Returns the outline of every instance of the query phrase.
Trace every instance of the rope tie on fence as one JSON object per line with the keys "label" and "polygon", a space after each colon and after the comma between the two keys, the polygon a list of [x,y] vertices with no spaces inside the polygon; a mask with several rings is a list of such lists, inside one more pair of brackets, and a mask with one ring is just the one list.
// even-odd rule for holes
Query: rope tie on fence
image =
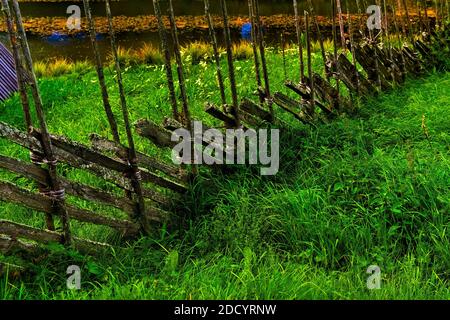
{"label": "rope tie on fence", "polygon": [[58,160],[56,159],[50,161],[42,154],[31,151],[30,154],[30,159],[32,163],[36,165],[40,165],[44,164],[56,166],[58,164]]}
{"label": "rope tie on fence", "polygon": [[142,181],[142,175],[141,170],[132,166],[130,166],[130,169],[124,172],[123,173],[123,177],[127,179],[134,179],[137,181]]}
{"label": "rope tie on fence", "polygon": [[32,163],[36,165],[40,165],[44,164],[44,158],[42,154],[31,151],[30,154],[30,159]]}
{"label": "rope tie on fence", "polygon": [[63,187],[62,189],[53,191],[53,190],[48,191],[44,193],[43,194],[54,200],[59,201],[64,200],[65,198],[65,190]]}

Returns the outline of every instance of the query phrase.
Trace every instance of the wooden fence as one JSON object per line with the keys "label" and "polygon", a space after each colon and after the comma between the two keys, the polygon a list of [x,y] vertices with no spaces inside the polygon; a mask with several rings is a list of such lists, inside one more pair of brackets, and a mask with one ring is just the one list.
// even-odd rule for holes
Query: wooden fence
{"label": "wooden fence", "polygon": [[[45,230],[7,220],[0,219],[0,253],[9,254],[19,251],[37,250],[44,244],[58,242],[85,252],[94,253],[104,248],[109,248],[108,244],[76,237],[72,234],[71,221],[93,224],[113,229],[123,238],[135,238],[142,234],[150,234],[155,227],[171,219],[184,195],[188,191],[189,171],[169,163],[164,163],[154,157],[136,151],[128,117],[128,111],[122,83],[120,66],[118,62],[112,25],[110,31],[112,49],[115,54],[122,110],[127,136],[127,147],[120,141],[116,119],[112,112],[103,72],[103,67],[95,39],[95,28],[90,13],[89,2],[85,1],[86,14],[90,25],[93,52],[97,62],[97,69],[104,108],[109,121],[114,140],[112,141],[95,134],[90,137],[91,145],[85,145],[71,140],[65,137],[51,134],[48,130],[39,89],[33,69],[33,64],[17,0],[1,0],[8,28],[17,79],[17,88],[20,94],[27,131],[22,131],[4,122],[0,122],[0,137],[28,150],[30,154],[30,163],[9,157],[5,155],[0,155],[0,168],[16,175],[34,181],[39,192],[33,192],[6,181],[0,181],[0,199],[29,209],[31,220],[31,210],[41,212],[45,223]],[[60,174],[59,168],[68,167],[84,171],[100,179],[109,187],[104,189],[74,181]],[[66,202],[66,195],[84,200],[90,203],[118,209],[122,218],[79,208]],[[37,125],[33,124],[30,107],[34,106],[38,121]],[[109,1],[107,1],[107,14],[110,19]]]}
{"label": "wooden fence", "polygon": [[[96,32],[88,0],[83,1],[87,18],[103,104],[114,140],[109,140],[95,134],[91,136],[91,146],[85,145],[48,132],[39,91],[17,0],[1,0],[8,27],[18,79],[18,89],[22,101],[24,116],[28,130],[22,131],[0,121],[0,136],[30,151],[31,164],[0,154],[0,168],[34,181],[40,193],[34,193],[7,182],[0,182],[0,199],[41,212],[46,223],[46,229],[39,229],[0,219],[0,251],[8,253],[16,249],[28,251],[40,244],[60,242],[91,253],[109,245],[72,236],[70,220],[110,227],[126,238],[150,233],[154,224],[166,221],[176,212],[177,204],[188,190],[190,177],[197,172],[195,166],[190,169],[163,162],[153,157],[136,151],[124,91],[108,0],[106,6],[112,50],[114,58],[123,117],[127,136],[127,147],[120,141],[116,119],[112,113],[103,68],[95,37]],[[367,96],[374,95],[402,84],[407,76],[420,76],[439,61],[431,47],[431,43],[438,51],[449,46],[448,30],[443,17],[432,22],[430,17],[423,17],[415,30],[395,12],[395,6],[384,6],[385,16],[384,26],[378,35],[366,31],[361,42],[354,42],[351,20],[346,27],[340,1],[333,2],[333,52],[326,52],[312,3],[302,19],[297,8],[297,1],[293,0],[297,31],[299,54],[299,79],[286,81],[286,88],[298,95],[297,100],[282,92],[272,93],[258,0],[248,0],[249,14],[252,25],[252,45],[255,69],[255,86],[258,92],[257,101],[246,97],[239,99],[237,87],[226,1],[220,0],[226,46],[228,69],[226,75],[221,69],[216,33],[208,0],[204,0],[206,17],[217,70],[221,106],[206,103],[206,113],[224,123],[224,128],[255,128],[269,124],[282,124],[276,117],[275,105],[305,124],[313,124],[317,121],[330,121],[338,115],[352,109],[355,103]],[[137,134],[150,140],[159,148],[171,148],[175,143],[170,139],[174,130],[180,128],[193,129],[175,18],[171,0],[168,13],[171,29],[166,31],[159,0],[153,0],[158,22],[169,92],[168,100],[172,108],[172,115],[159,125],[150,119],[142,119],[133,126]],[[73,181],[59,174],[57,168],[62,165],[83,170],[114,186],[122,195]],[[69,205],[65,200],[64,194],[118,209],[127,215],[128,219],[120,219]],[[324,64],[324,76],[312,70],[311,38],[313,33],[319,36]],[[393,46],[388,23],[396,25],[398,41],[409,45]],[[37,127],[31,121],[29,91],[38,117]],[[56,231],[54,217],[60,218],[62,231]],[[231,97],[226,96],[225,77],[229,80]],[[173,78],[172,56],[175,60],[177,80]],[[33,240],[34,245],[22,240]],[[382,46],[381,35],[386,40]],[[175,93],[178,84],[180,94]],[[344,46],[338,50],[340,41]]]}

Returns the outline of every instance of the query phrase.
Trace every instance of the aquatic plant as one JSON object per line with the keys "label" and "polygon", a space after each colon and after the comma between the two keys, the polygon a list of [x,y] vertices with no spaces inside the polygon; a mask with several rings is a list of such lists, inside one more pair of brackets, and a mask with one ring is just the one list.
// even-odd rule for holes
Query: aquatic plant
{"label": "aquatic plant", "polygon": [[195,41],[181,48],[183,58],[191,57],[189,58],[191,59],[193,65],[198,64],[202,61],[208,61],[213,55],[213,51],[211,45],[208,43],[199,41]]}

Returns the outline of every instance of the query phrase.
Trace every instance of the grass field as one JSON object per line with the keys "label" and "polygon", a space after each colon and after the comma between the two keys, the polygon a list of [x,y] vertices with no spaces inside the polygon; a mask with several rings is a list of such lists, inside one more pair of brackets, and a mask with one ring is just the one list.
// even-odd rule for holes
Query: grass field
{"label": "grass field", "polygon": [[[8,275],[0,277],[0,299],[449,299],[450,263],[449,236],[450,214],[450,73],[432,73],[422,79],[409,79],[404,87],[360,103],[355,114],[343,116],[334,122],[313,128],[303,125],[277,109],[277,113],[288,125],[282,129],[281,170],[275,177],[261,178],[255,167],[243,167],[225,175],[202,170],[194,185],[185,210],[180,210],[181,222],[177,227],[165,228],[153,236],[130,243],[108,255],[93,258],[55,248],[51,255],[31,266],[32,274],[16,279]],[[91,131],[110,137],[94,71],[80,71],[68,75],[40,80],[50,131],[87,143]],[[132,121],[146,116],[158,122],[169,115],[168,96],[163,70],[157,66],[127,67],[124,77]],[[218,125],[202,112],[205,101],[219,103],[213,64],[202,63],[187,67],[188,89],[193,116],[211,125]],[[38,213],[0,202],[0,217],[43,227],[43,219]],[[236,65],[240,96],[252,96],[254,79],[251,61],[238,61]],[[20,103],[17,96],[0,105],[0,120],[23,128]],[[272,49],[268,54],[273,90],[287,91],[283,88],[284,73],[281,55]],[[74,292],[66,289],[66,269],[71,263],[82,267],[82,289]],[[113,240],[115,235],[96,228],[74,224],[75,234],[102,240]],[[371,264],[380,266],[382,274],[381,290],[367,290],[367,270]],[[0,154],[27,159],[28,153],[1,139]],[[294,49],[287,53],[287,78],[297,79],[298,64]],[[147,141],[137,138],[137,145],[140,150],[168,160],[170,155],[154,149]],[[119,116],[118,98],[111,69],[106,71],[115,112]],[[34,188],[31,182],[0,171],[0,179],[12,181],[26,188]],[[62,174],[96,185],[90,176],[64,168]],[[315,69],[319,71],[320,57],[316,53]],[[88,206],[78,200],[77,205]]]}

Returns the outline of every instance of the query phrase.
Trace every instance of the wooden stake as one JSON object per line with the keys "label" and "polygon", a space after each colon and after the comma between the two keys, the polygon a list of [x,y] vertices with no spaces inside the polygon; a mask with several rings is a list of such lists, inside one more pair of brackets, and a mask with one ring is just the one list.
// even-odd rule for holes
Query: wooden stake
{"label": "wooden stake", "polygon": [[[332,14],[332,25],[333,47],[333,62],[334,66],[337,63],[338,57],[337,34],[336,17],[337,12],[335,0],[331,0]],[[336,102],[340,112],[342,108],[340,101],[340,83],[339,76],[338,78],[334,72],[334,76],[336,83],[337,97],[338,101]]]}
{"label": "wooden stake", "polygon": [[224,23],[224,34],[226,45],[228,64],[228,68],[232,95],[233,107],[233,114],[235,122],[236,128],[241,126],[239,115],[239,106],[237,90],[236,80],[234,67],[233,56],[231,45],[231,38],[228,17],[227,6],[225,0],[220,0],[223,21]]}
{"label": "wooden stake", "polygon": [[281,45],[282,51],[283,65],[284,77],[284,81],[288,80],[287,79],[286,59],[285,46],[286,45],[285,40],[284,33],[282,30],[281,35]]}
{"label": "wooden stake", "polygon": [[158,21],[158,30],[161,44],[161,48],[164,54],[165,67],[166,75],[169,91],[170,98],[172,109],[172,113],[175,120],[180,121],[180,116],[178,110],[178,105],[177,100],[174,83],[172,68],[171,59],[171,55],[169,49],[167,36],[166,31],[162,17],[159,2],[159,0],[153,0],[154,11]]}
{"label": "wooden stake", "polygon": [[174,51],[177,64],[177,70],[182,101],[183,109],[184,123],[187,129],[191,130],[191,119],[188,102],[183,65],[181,55],[177,29],[173,7],[172,0],[169,0],[169,18],[171,26],[172,37],[174,42]]}
{"label": "wooden stake", "polygon": [[273,105],[271,97],[271,93],[270,86],[269,77],[266,59],[265,52],[264,36],[263,31],[262,23],[260,15],[259,4],[259,0],[254,0],[254,8],[257,26],[258,36],[259,47],[263,74],[265,84],[265,88],[266,98],[268,103],[269,111],[272,115],[274,117]]}
{"label": "wooden stake", "polygon": [[309,102],[308,100],[308,113],[311,117],[314,115],[315,107],[315,99],[314,84],[312,66],[312,59],[311,46],[310,31],[309,18],[309,14],[306,10],[304,11],[306,30],[307,52],[307,56],[308,74],[310,91],[310,95],[311,97]]}
{"label": "wooden stake", "polygon": [[330,74],[329,74],[326,62],[327,61],[325,48],[324,47],[324,39],[320,29],[320,27],[315,14],[314,8],[312,4],[311,0],[308,0],[309,9],[316,27],[316,30],[319,37],[319,41],[321,49],[322,58],[324,66],[325,72],[325,74],[327,81],[330,81]]}
{"label": "wooden stake", "polygon": [[429,18],[428,13],[428,6],[426,1],[424,1],[424,12],[426,24],[427,30],[428,31],[428,35],[432,34],[431,33],[431,27]]}
{"label": "wooden stake", "polygon": [[383,8],[385,20],[385,29],[387,41],[388,50],[389,54],[389,58],[391,66],[390,65],[391,77],[394,84],[395,84],[397,78],[395,74],[396,66],[394,62],[394,60],[392,46],[390,35],[389,26],[389,21],[387,7],[387,0],[383,0]]}
{"label": "wooden stake", "polygon": [[341,37],[341,45],[344,51],[345,53],[346,51],[345,31],[344,25],[342,9],[341,2],[340,0],[336,0],[337,11],[338,15],[340,29]]}
{"label": "wooden stake", "polygon": [[401,64],[400,64],[402,75],[402,82],[406,77],[406,63],[405,58],[401,50],[403,45],[402,42],[402,38],[401,33],[398,26],[397,19],[397,13],[395,7],[395,5],[392,5],[392,9],[394,22],[395,32],[397,34],[397,38],[398,40],[401,59]]}
{"label": "wooden stake", "polygon": [[101,90],[103,103],[112,134],[115,142],[120,143],[120,139],[118,131],[117,124],[114,117],[110,103],[104,74],[103,67],[96,38],[95,23],[92,17],[90,5],[88,0],[83,0],[83,3],[87,20],[88,20],[90,38],[96,64],[96,69]]}
{"label": "wooden stake", "polygon": [[263,103],[265,99],[263,94],[259,90],[262,86],[261,74],[259,56],[258,57],[257,40],[256,21],[255,14],[253,4],[253,0],[248,0],[249,11],[249,15],[251,23],[251,40],[254,59],[255,73],[258,90],[260,102]]}
{"label": "wooden stake", "polygon": [[210,40],[211,44],[213,48],[213,52],[216,65],[216,69],[219,86],[221,97],[222,104],[224,107],[227,105],[227,101],[225,92],[225,88],[220,62],[220,58],[219,49],[217,41],[216,34],[214,28],[214,23],[210,11],[210,7],[209,0],[204,0],[205,7],[205,11],[206,19],[208,23]]}
{"label": "wooden stake", "polygon": [[406,22],[408,29],[408,33],[406,33],[410,36],[412,36],[412,29],[410,17],[407,2],[406,0],[402,0],[402,2],[405,12],[405,16]]}
{"label": "wooden stake", "polygon": [[[27,92],[27,85],[24,78],[24,73],[27,72],[20,55],[20,46],[18,42],[18,36],[16,31],[14,28],[13,18],[12,18],[10,9],[3,6],[2,3],[2,7],[6,20],[7,27],[11,44],[13,51],[13,56],[15,64],[16,71],[18,83],[18,87],[22,104],[25,122],[27,128],[27,132],[31,133],[33,129],[33,124],[31,116],[29,102],[29,98]],[[52,215],[48,213],[46,213],[45,217],[47,229],[50,230],[55,230],[54,221]],[[40,192],[44,192],[47,187],[45,184],[37,183]],[[35,164],[33,165],[40,168],[40,165]]]}
{"label": "wooden stake", "polygon": [[141,178],[140,171],[138,167],[136,151],[129,118],[129,113],[126,99],[123,84],[122,73],[119,60],[116,42],[110,5],[110,1],[106,0],[106,12],[108,20],[109,32],[112,51],[115,63],[116,72],[122,111],[126,132],[128,144],[128,160],[130,167],[131,179],[132,186],[137,197],[137,209],[135,213],[139,221],[140,220],[143,231],[149,232],[145,214],[145,203],[142,191]]}
{"label": "wooden stake", "polygon": [[294,9],[295,17],[296,31],[298,48],[299,50],[300,72],[300,81],[301,83],[305,83],[305,69],[304,62],[303,49],[302,32],[300,23],[300,19],[298,11],[298,7],[297,0],[293,0]]}
{"label": "wooden stake", "polygon": [[[50,194],[55,211],[60,215],[64,236],[63,242],[67,245],[71,245],[71,234],[69,218],[65,204],[64,195],[64,191],[61,186],[58,178],[57,169],[57,160],[54,155],[45,117],[42,101],[33,67],[33,63],[25,31],[22,20],[20,9],[17,0],[13,0],[13,6],[16,19],[16,23],[22,44],[22,48],[24,52],[24,58],[30,73],[32,94],[34,99],[36,112],[40,127],[41,133],[41,142],[44,155],[48,166]],[[7,0],[2,0],[3,5],[9,12],[9,6]]]}
{"label": "wooden stake", "polygon": [[[357,64],[355,50],[353,42],[352,28],[351,23],[351,19],[350,14],[348,9],[347,7],[348,23],[349,32],[350,48],[352,56],[352,61],[355,68],[357,70],[356,65],[357,67]],[[361,86],[359,76],[359,72],[356,72],[355,75],[356,75],[357,83],[357,95],[360,96],[361,92]]]}

